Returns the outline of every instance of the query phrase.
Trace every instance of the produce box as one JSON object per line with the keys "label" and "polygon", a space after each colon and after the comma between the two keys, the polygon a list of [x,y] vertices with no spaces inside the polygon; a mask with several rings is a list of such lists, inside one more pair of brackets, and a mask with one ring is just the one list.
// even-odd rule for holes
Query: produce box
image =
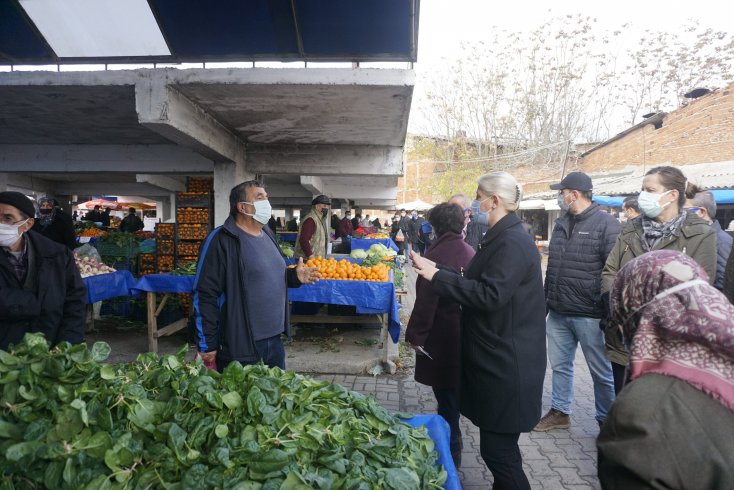
{"label": "produce box", "polygon": [[176,254],[180,256],[198,256],[203,241],[183,241],[181,240],[177,242],[176,249]]}
{"label": "produce box", "polygon": [[173,255],[158,255],[156,260],[157,262],[157,271],[160,273],[169,272],[175,268]]}
{"label": "produce box", "polygon": [[186,188],[188,192],[213,192],[213,178],[207,177],[187,177]]}
{"label": "produce box", "polygon": [[176,258],[175,263],[176,268],[180,268],[186,266],[192,262],[196,262],[198,260],[198,256],[178,256],[180,257]]}
{"label": "produce box", "polygon": [[155,223],[155,230],[156,240],[162,239],[166,239],[173,240],[175,236],[175,223]]}
{"label": "produce box", "polygon": [[101,256],[128,257],[135,257],[139,252],[139,248],[137,243],[124,245],[121,246],[109,241],[105,241],[99,240],[96,244],[96,249]]}
{"label": "produce box", "polygon": [[176,207],[211,207],[211,192],[176,192]]}
{"label": "produce box", "polygon": [[155,268],[156,262],[156,255],[148,253],[141,253],[138,257],[140,269],[144,269]]}
{"label": "produce box", "polygon": [[174,240],[165,240],[157,239],[156,242],[156,250],[158,254],[163,255],[174,255]]}
{"label": "produce box", "polygon": [[178,224],[178,230],[177,234],[179,239],[188,240],[204,240],[208,236],[209,230],[209,226],[202,224]]}
{"label": "produce box", "polygon": [[176,210],[176,222],[186,224],[195,223],[208,224],[210,220],[210,212],[208,208],[183,207]]}

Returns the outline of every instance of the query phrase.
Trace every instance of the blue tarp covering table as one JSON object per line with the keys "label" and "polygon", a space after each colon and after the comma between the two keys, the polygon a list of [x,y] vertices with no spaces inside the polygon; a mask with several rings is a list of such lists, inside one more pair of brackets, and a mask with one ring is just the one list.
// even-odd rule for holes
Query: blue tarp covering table
{"label": "blue tarp covering table", "polygon": [[399,249],[398,247],[391,238],[378,239],[374,239],[360,238],[352,237],[351,242],[351,250],[360,249],[368,250],[371,246],[378,243],[384,245],[384,246],[397,252]]}
{"label": "blue tarp covering table", "polygon": [[[162,336],[169,335],[186,327],[189,319],[184,318],[159,329],[156,319],[162,310],[169,295],[177,293],[192,293],[194,286],[194,276],[177,276],[169,274],[152,274],[143,276],[132,286],[131,290],[135,295],[143,292],[147,294],[148,342],[149,352],[157,352],[157,339]],[[164,294],[159,306],[157,302],[157,294]]]}
{"label": "blue tarp covering table", "polygon": [[440,415],[417,415],[404,421],[414,427],[425,426],[429,435],[434,442],[439,458],[439,463],[442,464],[447,473],[447,480],[444,487],[447,490],[460,490],[461,486],[456,469],[451,456],[450,447],[450,429],[448,424]]}
{"label": "blue tarp covering table", "polygon": [[355,306],[357,314],[388,314],[388,330],[393,341],[397,343],[400,335],[399,304],[396,300],[394,282],[384,282],[354,281],[334,280],[321,280],[314,284],[289,289],[289,300],[294,301],[324,304],[349,305]]}
{"label": "blue tarp covering table", "polygon": [[275,236],[279,238],[283,241],[296,244],[295,243],[297,238],[298,233],[296,232],[277,232]]}
{"label": "blue tarp covering table", "polygon": [[116,272],[86,277],[82,279],[87,290],[86,303],[89,304],[120,296],[130,296],[130,290],[134,284],[135,280],[130,272],[125,270],[116,271]]}

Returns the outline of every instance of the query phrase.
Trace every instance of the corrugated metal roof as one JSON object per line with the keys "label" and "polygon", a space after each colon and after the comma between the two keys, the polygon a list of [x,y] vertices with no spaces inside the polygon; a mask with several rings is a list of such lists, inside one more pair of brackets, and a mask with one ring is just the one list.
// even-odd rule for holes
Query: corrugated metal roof
{"label": "corrugated metal roof", "polygon": [[[603,196],[612,196],[633,195],[640,191],[642,180],[646,172],[655,166],[631,166],[623,169],[600,173],[590,173],[594,187],[593,194]],[[734,160],[712,163],[706,163],[677,166],[691,182],[704,189],[734,189]],[[548,199],[553,198],[557,195],[557,191],[549,191],[527,195],[525,199]]]}

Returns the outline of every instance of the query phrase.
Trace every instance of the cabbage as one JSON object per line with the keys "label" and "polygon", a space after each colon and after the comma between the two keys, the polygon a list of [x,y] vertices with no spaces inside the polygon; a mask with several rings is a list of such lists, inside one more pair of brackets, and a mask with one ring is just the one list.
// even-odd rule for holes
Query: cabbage
{"label": "cabbage", "polygon": [[382,244],[373,244],[370,248],[367,253],[367,256],[377,256],[381,257],[386,255],[389,249],[384,245]]}
{"label": "cabbage", "polygon": [[368,257],[368,256],[367,252],[363,249],[355,249],[351,251],[350,256],[351,258],[360,259],[364,259]]}

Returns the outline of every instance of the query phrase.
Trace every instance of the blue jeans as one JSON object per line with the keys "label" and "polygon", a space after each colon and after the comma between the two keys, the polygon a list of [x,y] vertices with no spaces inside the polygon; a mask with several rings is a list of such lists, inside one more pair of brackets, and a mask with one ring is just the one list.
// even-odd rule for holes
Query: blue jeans
{"label": "blue jeans", "polygon": [[613,376],[611,365],[605,354],[603,333],[599,327],[599,319],[563,315],[551,310],[547,318],[548,355],[552,370],[552,408],[567,414],[571,414],[571,406],[573,399],[573,366],[577,344],[580,344],[593,381],[596,413],[596,419],[600,421],[604,420],[615,398]]}

